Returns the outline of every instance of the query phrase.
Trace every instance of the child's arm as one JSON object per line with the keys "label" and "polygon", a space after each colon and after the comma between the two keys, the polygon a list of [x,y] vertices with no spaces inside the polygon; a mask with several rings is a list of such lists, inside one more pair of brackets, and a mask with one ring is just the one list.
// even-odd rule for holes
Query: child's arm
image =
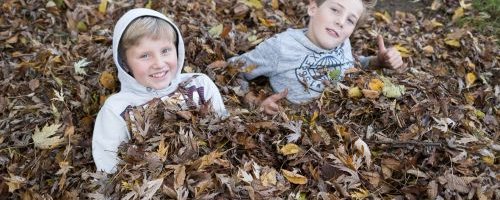
{"label": "child's arm", "polygon": [[97,171],[104,171],[108,173],[114,173],[119,160],[118,159],[117,151],[120,144],[128,139],[128,136],[126,126],[122,121],[124,120],[115,114],[104,105],[99,112],[96,119],[92,140],[92,153],[95,165],[96,165]]}
{"label": "child's arm", "polygon": [[285,89],[284,91],[274,94],[266,98],[260,105],[261,108],[263,112],[269,115],[274,115],[278,113],[279,111],[279,105],[276,103],[280,100],[284,98],[288,95],[288,89]]}
{"label": "child's arm", "polygon": [[368,62],[366,67],[370,69],[375,69],[386,68],[396,70],[402,70],[404,67],[404,63],[402,59],[401,55],[397,49],[393,47],[390,48],[386,48],[384,42],[383,38],[380,34],[377,39],[378,47],[378,51],[376,56],[371,56],[364,59],[368,59],[367,63]]}
{"label": "child's arm", "polygon": [[279,38],[275,36],[265,40],[258,45],[254,49],[239,56],[234,57],[229,59],[229,62],[237,62],[235,61],[243,62],[242,71],[239,75],[239,81],[242,86],[243,91],[248,92],[248,81],[256,78],[260,76],[270,77],[274,74],[279,58]]}

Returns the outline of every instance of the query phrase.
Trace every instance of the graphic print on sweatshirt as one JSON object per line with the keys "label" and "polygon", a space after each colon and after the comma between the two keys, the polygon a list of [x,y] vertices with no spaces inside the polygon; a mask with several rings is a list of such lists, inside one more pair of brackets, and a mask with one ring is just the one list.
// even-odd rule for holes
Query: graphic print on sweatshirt
{"label": "graphic print on sweatshirt", "polygon": [[332,80],[329,74],[332,74],[334,80],[340,80],[342,73],[344,69],[353,65],[355,63],[351,60],[347,59],[342,45],[332,51],[319,53],[313,52],[305,57],[299,68],[295,69],[295,73],[298,80],[304,84],[307,88],[313,91],[321,93],[325,88],[324,81],[328,81]]}

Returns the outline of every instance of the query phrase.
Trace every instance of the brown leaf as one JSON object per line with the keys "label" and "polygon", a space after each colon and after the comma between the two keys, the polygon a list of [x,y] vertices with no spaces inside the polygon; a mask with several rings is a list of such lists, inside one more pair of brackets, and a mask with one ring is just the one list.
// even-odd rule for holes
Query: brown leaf
{"label": "brown leaf", "polygon": [[116,80],[112,73],[108,71],[106,71],[102,73],[99,80],[102,86],[107,89],[114,90],[116,87]]}

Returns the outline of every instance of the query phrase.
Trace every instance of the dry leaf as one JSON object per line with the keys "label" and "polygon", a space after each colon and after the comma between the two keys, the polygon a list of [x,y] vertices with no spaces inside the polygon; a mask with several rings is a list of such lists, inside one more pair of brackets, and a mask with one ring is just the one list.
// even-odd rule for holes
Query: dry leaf
{"label": "dry leaf", "polygon": [[308,181],[306,177],[296,173],[283,169],[282,168],[282,173],[285,178],[292,183],[301,185],[306,184],[307,184]]}
{"label": "dry leaf", "polygon": [[467,89],[468,88],[472,86],[475,82],[477,79],[477,75],[476,77],[475,73],[469,72],[471,73],[467,73],[465,79]]}
{"label": "dry leaf", "polygon": [[380,79],[371,79],[368,85],[368,87],[372,90],[381,92],[383,88],[384,84]]}
{"label": "dry leaf", "polygon": [[436,199],[436,198],[438,194],[438,185],[436,181],[435,180],[431,180],[433,181],[430,181],[427,187],[427,197],[430,199]]}
{"label": "dry leaf", "polygon": [[107,13],[106,12],[106,11],[108,0],[101,0],[100,5],[99,3],[98,11],[103,14]]}
{"label": "dry leaf", "polygon": [[457,8],[454,12],[454,15],[452,17],[452,22],[454,22],[463,17],[464,15],[464,8],[462,7]]}
{"label": "dry leaf", "polygon": [[359,87],[355,86],[357,87],[351,87],[348,91],[348,96],[351,98],[358,98],[362,97],[362,93]]}
{"label": "dry leaf", "polygon": [[371,168],[371,152],[367,144],[360,138],[359,138],[355,141],[354,145],[359,153],[364,157],[368,168]]}
{"label": "dry leaf", "polygon": [[184,183],[186,176],[186,167],[183,165],[179,165],[175,167],[174,174],[174,178],[175,180],[174,185],[174,189],[176,190],[180,188],[184,185]]}
{"label": "dry leaf", "polygon": [[12,174],[9,173],[10,177],[3,177],[3,179],[7,181],[6,183],[8,187],[8,191],[12,193],[16,190],[19,189],[20,189],[21,185],[25,183],[26,181],[26,179],[20,176],[16,176]]}
{"label": "dry leaf", "polygon": [[410,50],[409,50],[401,45],[398,44],[393,47],[396,48],[403,58],[406,58],[411,56],[411,54]]}
{"label": "dry leaf", "polygon": [[455,48],[461,47],[461,46],[460,42],[456,39],[445,39],[445,44],[446,44],[452,47],[457,47]]}
{"label": "dry leaf", "polygon": [[220,24],[219,24],[211,28],[209,31],[210,36],[212,36],[214,38],[218,38],[222,34],[224,27],[222,23]]}
{"label": "dry leaf", "polygon": [[372,99],[376,99],[379,98],[380,94],[380,92],[373,90],[363,89],[362,92],[364,97]]}
{"label": "dry leaf", "polygon": [[55,124],[51,125],[45,125],[40,131],[37,127],[32,137],[35,147],[43,149],[50,149],[56,147],[64,142],[64,138],[63,137],[59,135],[54,135],[58,132],[57,131],[61,126],[61,124]]}
{"label": "dry leaf", "polygon": [[375,12],[374,17],[375,15],[375,18],[379,21],[383,21],[388,24],[390,24],[392,20],[390,14],[387,12],[382,13],[380,12]]}
{"label": "dry leaf", "polygon": [[302,151],[302,149],[298,146],[296,144],[290,143],[286,145],[280,149],[280,153],[282,153],[284,155],[289,155],[296,154]]}
{"label": "dry leaf", "polygon": [[106,71],[102,73],[99,80],[101,84],[104,88],[112,90],[116,88],[116,81],[112,73],[107,71]]}
{"label": "dry leaf", "polygon": [[252,7],[256,9],[262,9],[263,7],[261,0],[243,0],[242,2],[247,5],[247,6]]}
{"label": "dry leaf", "polygon": [[278,184],[277,183],[276,174],[277,174],[276,170],[273,168],[272,168],[267,172],[263,173],[263,174],[260,178],[262,185],[265,187]]}

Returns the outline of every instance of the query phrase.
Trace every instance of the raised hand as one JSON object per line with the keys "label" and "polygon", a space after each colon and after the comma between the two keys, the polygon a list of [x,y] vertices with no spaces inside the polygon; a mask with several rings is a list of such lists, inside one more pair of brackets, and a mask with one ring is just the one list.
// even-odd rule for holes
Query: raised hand
{"label": "raised hand", "polygon": [[287,88],[281,92],[274,94],[268,97],[262,102],[260,106],[261,108],[266,114],[271,115],[277,114],[279,110],[279,105],[276,103],[280,100],[286,97],[288,93],[288,89]]}
{"label": "raised hand", "polygon": [[383,37],[380,34],[377,39],[378,45],[378,52],[377,56],[378,64],[385,68],[387,68],[392,69],[400,71],[404,68],[404,64],[401,55],[397,49],[393,47],[387,48],[385,46]]}

